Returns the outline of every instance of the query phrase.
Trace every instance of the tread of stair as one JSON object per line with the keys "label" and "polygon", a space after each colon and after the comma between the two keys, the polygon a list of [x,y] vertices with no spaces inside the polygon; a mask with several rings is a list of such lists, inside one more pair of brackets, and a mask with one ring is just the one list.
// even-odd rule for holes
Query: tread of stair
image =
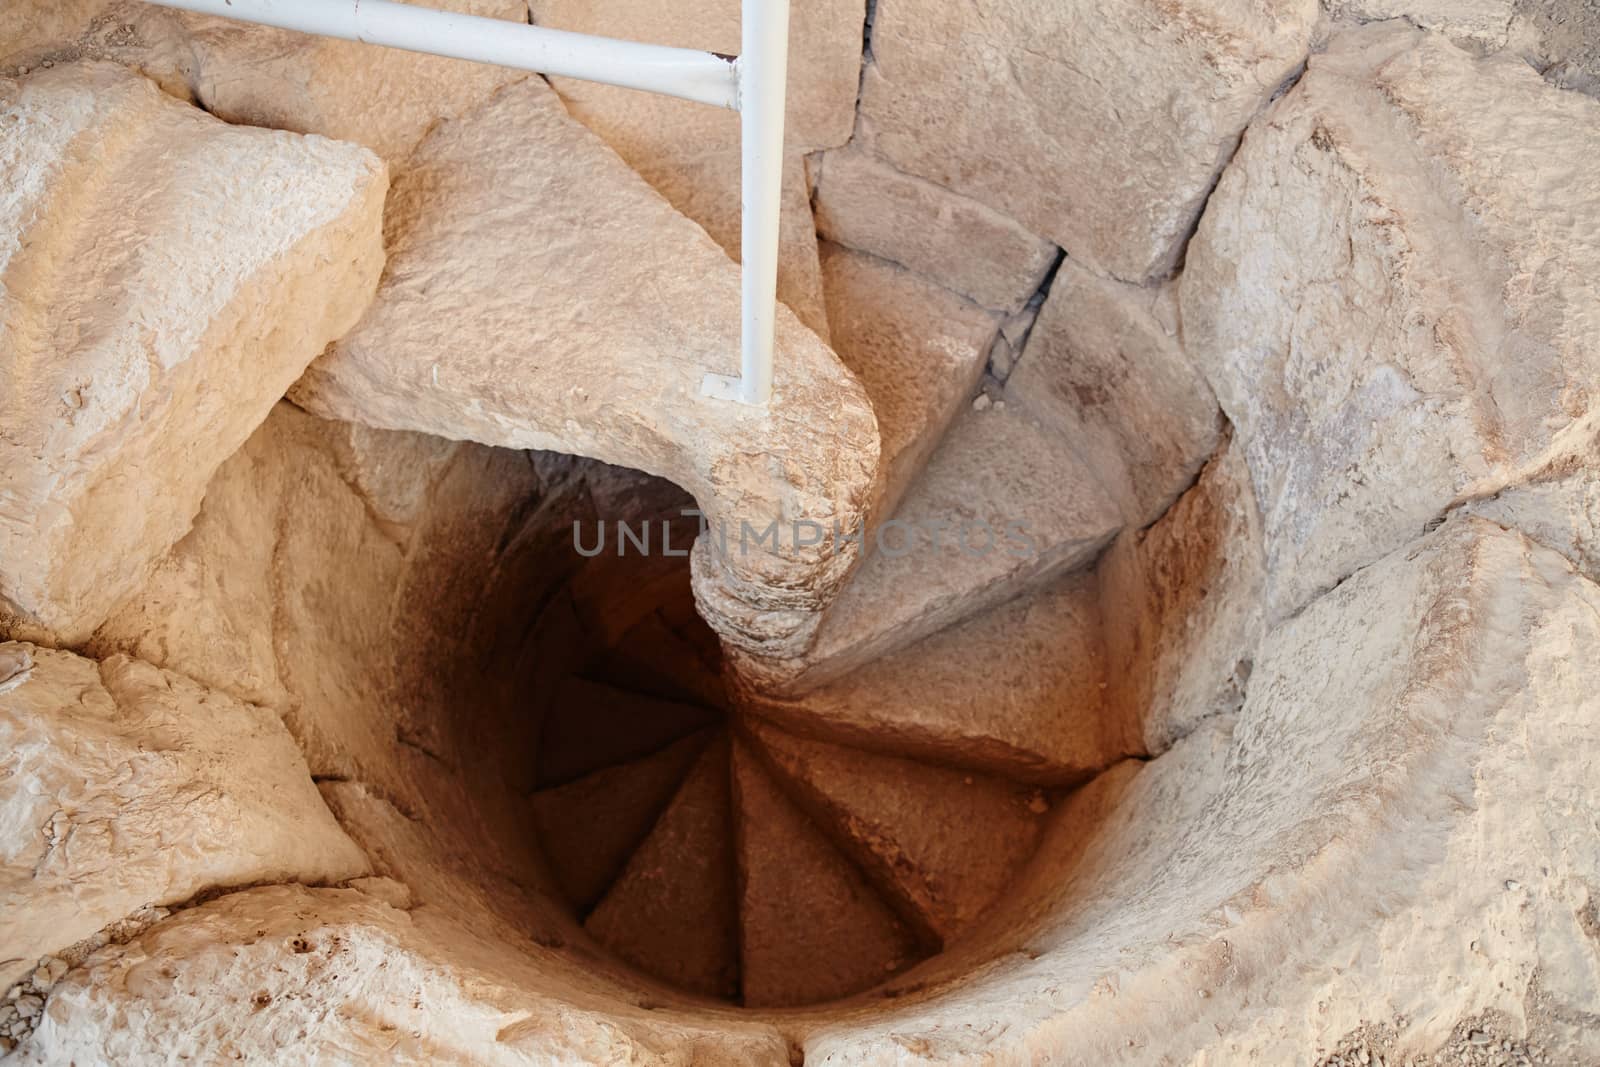
{"label": "tread of stair", "polygon": [[861,379],[878,420],[880,437],[880,487],[876,510],[890,514],[952,420],[970,398],[985,367],[989,348],[998,329],[998,316],[887,261],[823,241],[820,247],[824,286],[834,346],[842,361]]}
{"label": "tread of stair", "polygon": [[1040,790],[995,777],[941,767],[797,737],[753,719],[745,727],[771,765],[775,766],[808,813],[832,830],[833,836],[915,927],[945,946],[968,927],[999,895],[1036,848],[1049,805]]}
{"label": "tread of stair", "polygon": [[718,708],[726,707],[727,695],[715,662],[708,663],[703,660],[704,650],[671,626],[659,610],[647,616],[628,631],[617,645],[606,653],[598,673],[622,687],[648,696]]}
{"label": "tread of stair", "polygon": [[1126,724],[1112,718],[1105,699],[1106,680],[1097,584],[1091,571],[1078,571],[1059,576],[1039,588],[936,634],[793,700],[762,699],[752,709],[794,731],[859,747],[1002,774],[1034,783],[1060,785],[1079,781],[1140,748]]}
{"label": "tread of stair", "polygon": [[540,734],[537,759],[537,783],[540,789],[569,782],[602,768],[638,759],[715,722],[717,713],[702,707],[662,700],[585,679],[569,677],[559,682]]}
{"label": "tread of stair", "polygon": [[752,753],[735,743],[733,776],[739,857],[740,942],[743,1001],[746,1007],[787,1007],[840,998],[875,985],[923,956],[915,936],[843,853],[785,795]]}
{"label": "tread of stair", "polygon": [[706,734],[694,734],[637,761],[601,769],[572,782],[533,794],[529,802],[543,847],[561,889],[580,916],[588,913],[620,875],[632,855],[644,841],[710,740]]}
{"label": "tread of stair", "polygon": [[619,877],[583,925],[595,939],[644,972],[680,988],[712,997],[732,999],[738,992],[739,960],[738,908],[732,848],[733,821],[730,803],[729,744],[725,734],[711,743]]}
{"label": "tread of stair", "polygon": [[[879,532],[882,545],[872,551],[824,617],[805,672],[792,684],[793,691],[808,691],[984,609],[997,605],[1051,576],[1090,562],[1118,531],[1120,522],[1115,506],[1067,440],[1023,414],[992,408],[960,414],[896,513],[895,522],[910,524]],[[966,548],[961,545],[963,524],[969,524]],[[944,527],[936,548],[934,528]],[[993,534],[992,544],[985,535],[983,522]]]}

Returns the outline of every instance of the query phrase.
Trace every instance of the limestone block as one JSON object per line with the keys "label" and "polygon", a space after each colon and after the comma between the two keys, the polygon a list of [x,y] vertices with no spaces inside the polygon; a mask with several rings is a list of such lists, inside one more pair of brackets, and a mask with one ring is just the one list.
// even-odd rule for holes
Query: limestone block
{"label": "limestone block", "polygon": [[1551,1063],[1588,1063],[1600,1059],[1600,1038],[1591,1022],[1600,1006],[1600,967],[1593,950],[1594,874],[1600,847],[1586,814],[1599,798],[1600,707],[1591,666],[1600,660],[1600,591],[1555,554],[1482,522],[1453,522],[1358,573],[1266,636],[1242,710],[1207,724],[1153,762],[1104,775],[1066,805],[1030,879],[1015,890],[1028,907],[994,918],[979,977],[896,1010],[890,1025],[863,1016],[832,1020],[805,1043],[808,1064],[1031,1062],[1068,1050],[1093,1063],[1298,1063],[1370,1023],[1396,1026],[1389,1064],[1431,1056],[1459,1022],[1491,1011],[1545,1049]]}
{"label": "limestone block", "polygon": [[688,1062],[715,1067],[782,1067],[789,1062],[785,1040],[769,1025],[721,1020],[711,1026],[678,1013],[650,1012],[618,1004],[611,1013],[580,1006],[541,976],[539,962],[458,924],[444,909],[424,907],[405,913],[357,890],[272,886],[236,893],[175,915],[126,944],[106,947],[56,985],[33,1040],[13,1055],[22,1064],[111,1062],[130,1065],[165,1062],[180,1054],[199,1062],[377,1062],[425,1067],[443,1062],[513,1067],[530,1063],[628,1063],[659,1067]]}
{"label": "limestone block", "polygon": [[1099,272],[1137,283],[1171,273],[1211,187],[1247,123],[1304,60],[1318,13],[1317,0],[1209,0],[1181,5],[1153,0],[1096,0],[1092,3],[1038,3],[1031,0],[994,0],[957,4],[933,0],[879,0],[861,102],[861,133],[868,148],[896,167],[974,198],[1066,249],[1067,254]]}
{"label": "limestone block", "polygon": [[1231,443],[1210,460],[1195,486],[1149,529],[1125,531],[1101,559],[1098,574],[1105,626],[1108,715],[1127,724],[1149,752],[1163,752],[1203,720],[1237,710],[1244,698],[1263,627],[1262,594],[1265,577],[1260,524],[1249,477],[1240,449]]}
{"label": "limestone block", "polygon": [[[491,64],[461,60],[247,24],[222,18],[189,15],[185,17],[199,66],[193,90],[200,103],[217,116],[231,122],[319,134],[364,145],[397,166],[436,122],[462,114],[489,97],[499,86],[528,77],[525,72]],[[432,8],[519,23],[527,21],[524,0],[401,0]]]}
{"label": "limestone block", "polygon": [[1278,618],[1417,533],[1453,501],[1496,491],[1541,469],[1568,438],[1587,437],[1600,354],[1600,187],[1588,178],[1600,149],[1600,102],[1551,88],[1519,60],[1504,54],[1477,61],[1442,39],[1393,23],[1340,34],[1299,83],[1251,132],[1218,187],[1190,250],[1180,289],[1185,349],[1207,375],[1243,446],[1262,512],[1269,573],[1269,609]]}
{"label": "limestone block", "polygon": [[148,77],[170,95],[187,102],[192,100],[191,87],[198,65],[183,14],[135,0],[17,0],[0,9],[0,76],[17,77],[37,67],[52,67],[87,59],[116,61]]}
{"label": "limestone block", "polygon": [[1187,486],[1217,445],[1220,417],[1211,389],[1183,352],[1176,335],[1175,295],[1170,287],[1152,291],[1097,277],[1069,260],[1063,262],[1006,385],[1005,395],[1073,439],[1133,527],[1156,520]]}
{"label": "limestone block", "polygon": [[872,987],[915,960],[920,953],[916,937],[877,894],[852,862],[787,798],[756,755],[742,745],[734,745],[733,798],[739,814],[737,844],[740,877],[739,942],[743,1004],[755,1008],[789,1007],[835,999]]}
{"label": "limestone block", "polygon": [[[845,143],[854,125],[865,9],[864,0],[815,0],[791,6],[783,209],[780,232],[779,297],[805,325],[827,340],[828,330],[818,267],[815,229],[803,161],[804,154]],[[740,259],[740,131],[738,114],[686,101],[568,78],[551,79],[573,115],[595,132],[679,211],[701,225],[732,259]],[[741,49],[740,0],[710,0],[618,3],[613,0],[531,0],[534,22],[553,28],[737,55]]]}
{"label": "limestone block", "polygon": [[0,945],[0,988],[8,987],[41,956],[66,947],[147,904],[174,904],[210,888],[276,880],[335,881],[368,873],[366,858],[334,821],[312,783],[305,761],[275,713],[217,693],[175,674],[121,655],[99,663],[69,653],[12,644],[0,648],[25,651],[34,663],[25,680],[0,695],[0,746],[7,754],[6,774],[0,778]]}
{"label": "limestone block", "polygon": [[356,321],[371,296],[383,259],[379,222],[386,186],[385,167],[364,149],[319,138],[230,126],[161,94],[152,83],[108,63],[44,69],[19,82],[0,82],[5,183],[15,192],[0,213],[0,381],[0,595],[71,643],[81,641],[144,577],[151,563],[187,532],[212,471],[245,440],[313,357]]}
{"label": "limestone block", "polygon": [[722,735],[705,750],[683,784],[584,925],[588,932],[634,966],[679,988],[729,1000],[737,994],[739,982],[739,937],[728,741]]}
{"label": "limestone block", "polygon": [[1119,515],[1092,470],[1079,457],[1071,441],[1020,411],[969,408],[956,418],[941,444],[895,514],[870,533],[875,549],[826,615],[794,690],[809,691],[891,652],[1021,594],[1094,559],[1120,529]]}
{"label": "limestone block", "polygon": [[1036,847],[1049,805],[1041,791],[1000,778],[804,739],[752,721],[746,725],[755,745],[784,778],[791,791],[886,896],[927,937],[944,946],[956,938],[1004,893]]}
{"label": "limestone block", "polygon": [[697,226],[676,212],[595,137],[567,115],[552,91],[533,79],[507,88],[470,117],[436,126],[397,181],[386,219],[391,260],[376,303],[357,330],[316,363],[294,390],[297,401],[324,416],[504,446],[575,453],[664,476],[694,495],[710,522],[737,538],[745,521],[758,533],[780,518],[781,548],[724,553],[702,538],[695,559],[701,604],[725,638],[752,648],[788,647],[855,562],[852,545],[795,545],[792,519],[851,530],[868,501],[877,460],[875,422],[863,391],[828,348],[784,309],[780,309],[773,403],[765,410],[705,398],[700,390],[706,372],[734,373],[738,367],[739,270]]}
{"label": "limestone block", "polygon": [[1531,539],[1562,554],[1591,579],[1600,582],[1600,437],[1586,448],[1559,459],[1527,481],[1464,507],[1465,511],[1522,532]]}
{"label": "limestone block", "polygon": [[1098,588],[1092,571],[1071,574],[950,627],[791,701],[766,697],[752,702],[752,708],[794,730],[847,744],[1049,785],[1074,784],[1141,750],[1137,726],[1124,714],[1112,714],[1106,698],[1109,685]]}
{"label": "limestone block", "polygon": [[874,511],[886,518],[925,465],[954,417],[971,401],[998,327],[995,315],[885,260],[825,243],[822,262],[833,342],[841,360],[862,382],[877,418],[880,440],[880,484]]}
{"label": "limestone block", "polygon": [[901,172],[856,147],[849,147],[826,153],[816,191],[816,227],[821,236],[851,248],[891,260],[986,307],[1007,312],[1017,312],[1038,289],[1058,255],[1055,246],[978,201],[962,196],[934,183]]}
{"label": "limestone block", "polygon": [[1438,32],[1464,47],[1491,50],[1505,45],[1517,0],[1323,0],[1329,15],[1339,18],[1366,21],[1404,19],[1422,28]]}

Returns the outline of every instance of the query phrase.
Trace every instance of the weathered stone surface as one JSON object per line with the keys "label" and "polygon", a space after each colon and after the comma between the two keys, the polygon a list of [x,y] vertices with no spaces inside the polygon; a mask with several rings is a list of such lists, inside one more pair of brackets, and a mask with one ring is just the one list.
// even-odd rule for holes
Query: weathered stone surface
{"label": "weathered stone surface", "polygon": [[1099,0],[1092,4],[1044,4],[1023,0],[987,0],[978,4],[949,4],[933,0],[879,0],[873,25],[872,58],[862,81],[861,131],[867,147],[895,166],[975,198],[1057,244],[1086,266],[1136,283],[1171,272],[1210,189],[1246,124],[1304,59],[1318,12],[1316,0],[1176,4],[1147,0]]}
{"label": "weathered stone surface", "polygon": [[1090,561],[1114,535],[1119,525],[1116,512],[1091,470],[1078,458],[1069,441],[1025,415],[1009,409],[968,410],[959,415],[891,521],[868,533],[876,547],[826,616],[797,687],[808,690],[1022,592],[1036,583]]}
{"label": "weathered stone surface", "polygon": [[1552,4],[1537,0],[1515,0],[1515,14],[1509,34],[1511,46],[1538,70],[1552,85],[1600,97],[1600,8],[1589,2],[1578,4]]}
{"label": "weathered stone surface", "polygon": [[860,747],[1052,785],[1074,783],[1141,749],[1136,727],[1110,712],[1105,698],[1108,684],[1098,589],[1093,574],[1079,571],[948,628],[794,700],[757,698],[751,708],[796,731]]}
{"label": "weathered stone surface", "polygon": [[1600,102],[1549,87],[1519,60],[1503,55],[1476,61],[1440,38],[1392,23],[1342,33],[1250,135],[1219,185],[1189,252],[1181,289],[1184,341],[1238,431],[1263,514],[1272,613],[1281,617],[1363,564],[1404,542],[1458,498],[1495,491],[1541,468],[1566,437],[1586,437],[1600,353],[1600,190],[1586,175],[1600,150]]}
{"label": "weathered stone surface", "polygon": [[[187,16],[199,69],[194,84],[195,97],[212,113],[230,122],[320,134],[362,144],[397,165],[437,121],[466,113],[503,84],[527,77],[525,71],[248,24],[220,18]],[[523,0],[428,0],[422,6],[520,23],[526,20]]]}
{"label": "weathered stone surface", "polygon": [[368,873],[367,859],[334,821],[313,785],[305,762],[275,713],[206,689],[183,677],[119,655],[100,663],[69,653],[7,643],[8,655],[21,651],[34,663],[24,680],[0,694],[0,748],[7,753],[0,798],[0,988],[9,987],[43,955],[64,948],[145,905],[182,903],[205,889],[277,880],[335,881]]}
{"label": "weathered stone surface", "polygon": [[192,101],[191,87],[198,65],[183,14],[135,0],[19,0],[0,9],[0,76],[18,77],[33,70],[88,60],[107,60],[125,65],[156,82],[164,92],[186,102]]}
{"label": "weathered stone surface", "polygon": [[[194,530],[158,565],[153,579],[98,631],[90,647],[100,656],[124,649],[235,695],[279,710],[317,777],[359,781],[412,819],[440,827],[460,822],[443,835],[462,850],[510,851],[495,834],[514,823],[531,846],[523,803],[508,794],[496,808],[464,792],[459,783],[469,776],[517,773],[530,781],[536,760],[529,726],[540,722],[538,700],[551,692],[520,659],[515,646],[550,583],[561,581],[566,539],[555,554],[541,547],[536,531],[561,520],[562,494],[544,493],[527,454],[430,441],[421,435],[351,428],[281,405],[213,480]],[[497,737],[488,726],[497,719],[515,720],[515,738]],[[406,485],[396,468],[404,464],[415,481]]]}
{"label": "weathered stone surface", "polygon": [[238,892],[174,916],[128,943],[104,949],[56,986],[34,1040],[15,1054],[20,1063],[161,1063],[181,1054],[197,1062],[378,1062],[409,1065],[625,1062],[658,1067],[689,1062],[716,1067],[785,1067],[787,1044],[771,1026],[722,1019],[711,1025],[678,1012],[648,1012],[617,1002],[609,1012],[576,1004],[549,980],[538,959],[521,958],[504,943],[479,936],[438,907],[402,912],[355,890],[285,886]]}
{"label": "weathered stone surface", "polygon": [[1058,256],[1055,246],[983,204],[928,181],[902,173],[858,148],[850,147],[826,153],[816,191],[816,227],[821,236],[845,246],[891,260],[987,308],[1017,312],[1038,289]]}
{"label": "weathered stone surface", "polygon": [[796,737],[752,720],[747,724],[760,750],[787,780],[804,809],[819,817],[859,866],[906,918],[936,943],[947,944],[970,926],[1005,890],[1036,847],[1049,805],[1040,790],[999,779]]}
{"label": "weathered stone surface", "polygon": [[[701,225],[732,259],[740,259],[740,120],[735,113],[691,102],[567,78],[554,78],[552,82],[575,117],[597,133],[678,210]],[[779,299],[819,336],[828,337],[809,192],[803,165],[804,154],[845,143],[854,125],[865,10],[864,0],[820,0],[792,7],[785,139],[787,147],[779,267]],[[530,6],[536,23],[554,28],[737,55],[741,50],[739,0],[712,0],[702,3],[617,3],[606,0],[533,0]]]}
{"label": "weathered stone surface", "polygon": [[1535,541],[1560,553],[1591,579],[1600,582],[1600,437],[1586,447],[1559,459],[1527,481],[1484,500],[1469,503],[1463,511],[1520,531]]}
{"label": "weathered stone surface", "polygon": [[[738,533],[742,520],[761,530],[780,516],[851,528],[867,503],[878,452],[873,417],[863,392],[827,347],[780,308],[774,399],[766,410],[705,398],[700,389],[706,371],[734,373],[738,363],[738,270],[698,227],[676,213],[605,146],[569,117],[543,83],[528,81],[507,88],[470,117],[436,126],[396,183],[386,219],[391,260],[376,303],[357,330],[316,363],[296,387],[295,399],[319,413],[390,428],[414,429],[505,446],[544,448],[583,455],[665,476],[694,495],[711,523]],[[783,649],[800,636],[855,561],[853,546],[795,546],[788,536],[780,549],[727,555],[702,538],[695,562],[701,604],[725,638],[756,650]]]}
{"label": "weathered stone surface", "polygon": [[1150,764],[1120,768],[1077,794],[1055,825],[1057,851],[1015,893],[1028,905],[996,920],[982,954],[930,964],[957,973],[987,959],[982,976],[881,1017],[831,1020],[805,1043],[808,1064],[1028,1062],[1071,1049],[1087,1062],[1296,1063],[1370,1022],[1400,1028],[1390,1064],[1433,1052],[1459,1021],[1491,1010],[1545,1047],[1551,1063],[1596,1061],[1597,966],[1590,932],[1600,845],[1585,815],[1597,801],[1600,701],[1580,665],[1600,657],[1600,591],[1554,554],[1480,522],[1455,523],[1363,570],[1267,636],[1242,711],[1212,721]]}
{"label": "weathered stone surface", "polygon": [[1212,458],[1197,482],[1158,522],[1146,529],[1125,531],[1102,558],[1097,571],[1105,620],[1109,716],[1125,723],[1148,751],[1160,753],[1206,718],[1236,710],[1243,701],[1263,627],[1262,597],[1265,577],[1260,520],[1241,450],[1231,443]]}
{"label": "weathered stone surface", "polygon": [[230,127],[161,94],[153,84],[112,64],[88,64],[42,70],[19,82],[0,82],[5,183],[12,191],[0,227],[10,237],[0,249],[0,424],[6,428],[0,446],[0,595],[69,642],[80,642],[188,528],[212,471],[243,442],[314,355],[353,323],[369,299],[383,258],[378,221],[387,180],[381,163],[359,147],[283,133]]}
{"label": "weathered stone surface", "polygon": [[1422,28],[1437,31],[1462,46],[1482,50],[1496,49],[1506,44],[1516,4],[1515,0],[1323,0],[1325,9],[1336,18],[1366,21],[1402,18]]}
{"label": "weathered stone surface", "polygon": [[880,484],[874,510],[881,518],[892,514],[901,497],[926,464],[953,418],[972,398],[997,330],[997,317],[951,293],[881,259],[829,244],[823,246],[822,260],[829,315],[838,355],[863,384],[877,419],[880,438]]}
{"label": "weathered stone surface", "polygon": [[692,735],[640,760],[599,770],[565,785],[540,791],[530,799],[530,807],[539,832],[540,844],[567,899],[581,915],[590,910],[621,873],[629,858],[648,835],[705,746],[706,737]]}
{"label": "weathered stone surface", "polygon": [[1073,439],[1081,455],[1117,502],[1130,526],[1143,526],[1154,520],[1192,483],[1196,472],[1215,448],[1221,420],[1210,386],[1184,355],[1177,337],[1175,292],[1170,288],[1148,290],[1100,278],[1066,260],[1057,274],[1017,364],[1007,380],[1005,395]]}
{"label": "weathered stone surface", "polygon": [[723,736],[705,751],[644,842],[584,925],[589,933],[630,963],[676,987],[720,998],[734,998],[740,985],[738,912],[731,842],[734,830],[730,798],[729,742]]}
{"label": "weathered stone surface", "polygon": [[874,986],[913,961],[919,953],[913,934],[876,894],[856,868],[785,795],[752,753],[736,743],[733,766],[734,797],[738,813],[738,848],[740,879],[739,943],[743,1005],[754,1008],[790,1007],[840,998]]}

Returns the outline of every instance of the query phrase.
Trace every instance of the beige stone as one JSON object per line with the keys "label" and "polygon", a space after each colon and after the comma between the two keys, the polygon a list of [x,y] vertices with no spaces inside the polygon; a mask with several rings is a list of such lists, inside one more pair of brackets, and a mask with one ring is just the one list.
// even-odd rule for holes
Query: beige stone
{"label": "beige stone", "polygon": [[983,204],[928,181],[902,173],[858,148],[850,147],[826,153],[816,191],[816,227],[821,236],[845,246],[891,260],[986,307],[1007,312],[1017,312],[1039,288],[1058,255],[1055,246]]}
{"label": "beige stone", "polygon": [[1385,23],[1344,33],[1251,133],[1219,185],[1188,254],[1181,290],[1184,341],[1238,432],[1261,507],[1266,542],[1269,609],[1279,617],[1414,535],[1459,498],[1489,494],[1538,470],[1571,438],[1587,438],[1600,343],[1600,230],[1600,188],[1583,178],[1600,149],[1600,103],[1551,88],[1519,60],[1503,55],[1477,61],[1437,36]]}
{"label": "beige stone", "polygon": [[1093,573],[1078,571],[952,626],[795,699],[759,698],[750,706],[795,731],[853,745],[1050,785],[1075,784],[1142,748],[1126,717],[1112,714],[1105,699],[1108,685],[1098,588]]}
{"label": "beige stone", "polygon": [[757,747],[786,779],[806,810],[814,814],[907,920],[940,944],[948,944],[972,924],[1012,882],[1035,849],[1049,805],[1039,790],[997,778],[799,738],[753,721],[747,725]]}
{"label": "beige stone", "polygon": [[1024,414],[1005,409],[969,410],[959,416],[893,517],[869,533],[874,551],[826,615],[794,689],[811,689],[1094,559],[1120,526],[1114,506],[1068,440]]}
{"label": "beige stone", "polygon": [[[471,117],[438,125],[396,183],[387,218],[391,262],[376,303],[357,330],[309,369],[294,397],[318,414],[518,448],[544,448],[583,455],[665,476],[694,495],[710,522],[737,535],[745,521],[759,531],[781,516],[850,529],[866,505],[878,457],[874,420],[863,393],[827,347],[788,313],[780,309],[774,402],[766,411],[702,396],[705,372],[734,373],[738,365],[738,270],[699,228],[675,212],[600,142],[567,116],[552,92],[531,80],[509,87]],[[778,552],[723,553],[703,538],[696,554],[700,603],[725,639],[758,651],[782,650],[800,641],[855,559],[852,545],[795,546],[789,535]]]}
{"label": "beige stone", "polygon": [[1600,437],[1569,455],[1563,456],[1528,480],[1488,498],[1467,504],[1462,510],[1524,533],[1535,541],[1563,555],[1592,580],[1600,581]]}
{"label": "beige stone", "polygon": [[1323,0],[1325,9],[1336,18],[1364,21],[1403,19],[1422,28],[1438,32],[1462,46],[1479,50],[1493,50],[1506,45],[1515,7],[1515,0]]}
{"label": "beige stone", "polygon": [[824,245],[822,264],[834,344],[842,361],[862,382],[877,418],[880,438],[880,483],[874,511],[887,518],[926,463],[956,414],[966,406],[975,391],[997,328],[996,316],[884,260],[833,245]]}
{"label": "beige stone", "polygon": [[1305,58],[1318,10],[1316,0],[1275,0],[1261,5],[1232,0],[1177,4],[1145,0],[1099,0],[1091,4],[1049,4],[1020,0],[951,4],[930,0],[880,0],[872,28],[871,61],[864,72],[860,127],[867,147],[896,167],[974,198],[1054,242],[1089,268],[1137,283],[1172,272],[1211,187],[1245,126]]}
{"label": "beige stone", "polygon": [[[845,143],[853,130],[862,44],[865,0],[818,0],[791,7],[783,210],[780,236],[779,297],[803,323],[826,340],[829,331],[821,290],[815,231],[803,161],[804,154]],[[691,102],[567,78],[551,80],[574,116],[597,133],[678,210],[701,225],[731,258],[740,259],[740,120],[735,113]],[[617,3],[610,0],[533,0],[530,6],[536,23],[553,28],[736,55],[741,49],[739,0],[711,0],[694,3]]]}
{"label": "beige stone", "polygon": [[183,677],[120,655],[98,663],[67,652],[0,644],[5,650],[25,649],[34,664],[23,682],[0,694],[0,748],[7,753],[5,774],[0,777],[0,917],[0,988],[9,987],[42,956],[66,947],[147,904],[175,904],[208,889],[278,880],[335,881],[368,873],[365,855],[339,828],[317,794],[304,760],[275,713],[206,689]]}
{"label": "beige stone", "polygon": [[748,748],[735,744],[733,769],[734,801],[738,811],[741,976],[743,1003],[750,1008],[790,1007],[841,998],[874,986],[914,961],[921,954],[913,934],[878,896],[859,871],[786,796]]}
{"label": "beige stone", "polygon": [[183,14],[136,0],[27,0],[7,5],[0,13],[0,75],[16,78],[29,71],[87,60],[105,60],[122,64],[153,80],[164,92],[186,102],[193,102],[192,85],[199,66]]}
{"label": "beige stone", "polygon": [[22,1064],[105,1061],[129,1064],[162,1062],[180,1051],[199,1062],[364,1061],[423,1066],[444,1062],[496,1064],[625,1062],[657,1067],[688,1062],[715,1067],[783,1067],[789,1062],[785,1040],[769,1025],[720,1020],[714,1024],[618,1004],[610,1012],[566,999],[542,977],[538,963],[507,952],[504,945],[477,936],[442,909],[423,907],[408,914],[352,889],[314,889],[288,886],[249,889],[183,912],[127,943],[103,949],[56,987],[33,1042],[15,1054]]}
{"label": "beige stone", "polygon": [[[1594,804],[1597,697],[1576,666],[1600,655],[1600,591],[1554,554],[1480,522],[1455,523],[1363,570],[1267,636],[1241,712],[1214,719],[1151,764],[1120,767],[1075,796],[1057,821],[1050,860],[1014,891],[1025,906],[996,916],[975,954],[936,962],[919,977],[933,992],[882,1017],[835,1015],[805,1042],[808,1064],[1031,1062],[1069,1049],[1089,1063],[1312,1061],[1366,1024],[1397,1027],[1387,1063],[1433,1055],[1458,1023],[1491,1011],[1541,1046],[1552,1063],[1590,1062],[1600,1055],[1595,1029],[1597,975],[1590,920],[1600,845],[1583,815]],[[982,973],[946,993],[938,977],[979,965]]]}
{"label": "beige stone", "polygon": [[540,844],[567,899],[580,915],[591,909],[622,872],[629,858],[647,837],[706,744],[706,736],[694,735],[635,761],[601,769],[562,786],[539,791],[531,798],[530,809],[538,829]]}
{"label": "beige stone", "polygon": [[1133,527],[1146,525],[1159,517],[1188,485],[1217,444],[1220,418],[1210,387],[1184,354],[1176,335],[1176,306],[1172,287],[1148,290],[1100,278],[1066,260],[1060,268],[1013,371],[1007,379],[1005,395],[1072,439]]}
{"label": "beige stone", "polygon": [[[216,116],[231,122],[318,134],[362,144],[397,166],[436,122],[467,112],[505,84],[528,77],[525,72],[504,67],[247,24],[221,18],[190,16],[186,19],[199,65],[194,87],[197,100]],[[421,6],[519,23],[527,20],[524,0],[427,0]]]}
{"label": "beige stone", "polygon": [[649,834],[584,925],[587,931],[629,963],[673,986],[710,996],[732,999],[739,989],[739,931],[732,847],[733,813],[730,807],[729,743],[723,736],[706,749]]}
{"label": "beige stone", "polygon": [[6,183],[13,191],[0,230],[11,236],[0,251],[0,370],[9,385],[0,400],[0,557],[0,595],[69,642],[82,641],[189,527],[211,474],[246,438],[312,358],[356,320],[371,295],[383,259],[378,222],[386,185],[383,164],[359,147],[289,134],[231,127],[161,94],[153,84],[111,64],[84,64],[43,70],[20,82],[2,82]]}
{"label": "beige stone", "polygon": [[1244,699],[1263,626],[1262,597],[1265,576],[1260,522],[1247,469],[1239,448],[1230,444],[1211,459],[1195,485],[1152,527],[1124,532],[1102,558],[1097,572],[1105,618],[1109,715],[1127,724],[1148,751],[1161,753],[1207,718],[1236,710]]}

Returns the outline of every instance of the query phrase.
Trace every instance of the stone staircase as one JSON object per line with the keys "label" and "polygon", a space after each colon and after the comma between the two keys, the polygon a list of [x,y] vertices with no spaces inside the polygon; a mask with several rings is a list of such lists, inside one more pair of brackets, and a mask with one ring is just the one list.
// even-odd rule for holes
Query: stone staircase
{"label": "stone staircase", "polygon": [[[691,650],[706,628],[697,619],[674,624],[658,611],[615,647],[594,659],[606,683],[570,677],[561,683],[538,737],[538,775],[527,802],[531,823],[566,903],[589,937],[631,966],[680,992],[762,1008],[784,1008],[840,999],[867,990],[939,951],[967,930],[1017,875],[1037,845],[1054,799],[1035,785],[980,771],[960,770],[919,758],[831,743],[793,734],[720,699],[719,665],[693,655],[661,656],[663,649]],[[653,664],[638,652],[654,648]]]}

